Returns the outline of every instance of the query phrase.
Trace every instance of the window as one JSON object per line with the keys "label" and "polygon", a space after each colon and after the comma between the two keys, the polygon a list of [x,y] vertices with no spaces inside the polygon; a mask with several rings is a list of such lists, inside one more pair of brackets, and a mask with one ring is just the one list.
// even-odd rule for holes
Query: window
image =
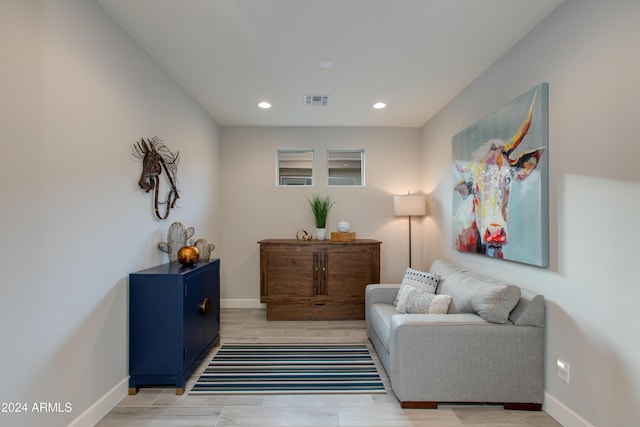
{"label": "window", "polygon": [[304,150],[277,150],[277,167],[276,186],[313,186],[313,158],[314,152],[311,148]]}
{"label": "window", "polygon": [[328,176],[328,185],[333,186],[364,186],[364,150],[327,150]]}

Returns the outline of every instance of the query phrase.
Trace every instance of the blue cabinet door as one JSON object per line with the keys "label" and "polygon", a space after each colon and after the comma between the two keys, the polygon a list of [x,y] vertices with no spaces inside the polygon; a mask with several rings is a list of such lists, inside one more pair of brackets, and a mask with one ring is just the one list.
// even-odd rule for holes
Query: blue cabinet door
{"label": "blue cabinet door", "polygon": [[220,321],[220,263],[216,262],[208,269],[203,272],[205,276],[204,281],[204,296],[207,300],[209,305],[209,310],[205,320],[205,333],[204,340],[208,343],[219,341]]}
{"label": "blue cabinet door", "polygon": [[183,324],[184,350],[184,369],[187,370],[193,365],[200,353],[204,344],[205,328],[205,320],[202,311],[202,307],[204,296],[204,272],[197,271],[192,274],[184,284],[183,315],[184,320]]}

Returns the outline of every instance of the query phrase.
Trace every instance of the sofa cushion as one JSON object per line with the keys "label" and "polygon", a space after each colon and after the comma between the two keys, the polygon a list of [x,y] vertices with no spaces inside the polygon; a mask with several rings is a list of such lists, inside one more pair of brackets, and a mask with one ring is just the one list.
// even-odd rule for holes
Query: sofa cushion
{"label": "sofa cushion", "polygon": [[545,310],[544,305],[544,298],[542,295],[538,295],[525,291],[521,291],[522,296],[519,302],[509,315],[509,319],[517,326],[525,326],[544,327],[544,314]]}
{"label": "sofa cushion", "polygon": [[431,265],[430,272],[440,275],[441,281],[453,273],[463,271],[462,269],[455,265],[440,259],[436,259]]}
{"label": "sofa cushion", "polygon": [[435,294],[440,279],[439,275],[410,268],[407,268],[404,275],[398,295],[394,302],[396,306],[398,302],[398,298],[401,293],[404,286],[409,285],[418,288],[424,288],[428,293]]}
{"label": "sofa cushion", "polygon": [[418,288],[410,285],[405,285],[399,292],[399,297],[396,309],[399,313],[416,314],[447,314],[451,300],[451,296],[447,295],[436,295],[422,288]]}
{"label": "sofa cushion", "polygon": [[438,293],[453,296],[448,313],[475,313],[491,323],[507,323],[509,315],[520,299],[520,287],[497,282],[483,276],[461,270],[450,274],[439,284]]}

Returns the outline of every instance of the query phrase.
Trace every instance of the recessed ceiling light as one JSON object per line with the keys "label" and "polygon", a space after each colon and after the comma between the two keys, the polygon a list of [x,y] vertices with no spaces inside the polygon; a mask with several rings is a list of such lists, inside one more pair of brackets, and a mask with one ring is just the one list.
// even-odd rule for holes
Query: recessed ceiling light
{"label": "recessed ceiling light", "polygon": [[271,108],[271,104],[269,102],[265,101],[262,101],[258,103],[258,106],[263,109],[267,109]]}
{"label": "recessed ceiling light", "polygon": [[327,59],[323,59],[318,62],[318,67],[324,69],[328,69],[332,67],[333,66],[333,62]]}
{"label": "recessed ceiling light", "polygon": [[374,106],[371,106],[375,109],[382,109],[386,107],[386,104],[383,102],[378,102],[372,105]]}

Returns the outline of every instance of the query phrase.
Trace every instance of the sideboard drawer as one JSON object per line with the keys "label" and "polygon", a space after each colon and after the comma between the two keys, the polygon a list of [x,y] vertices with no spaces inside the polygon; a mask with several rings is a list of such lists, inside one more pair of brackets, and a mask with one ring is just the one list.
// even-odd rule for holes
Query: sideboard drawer
{"label": "sideboard drawer", "polygon": [[364,319],[364,304],[356,303],[330,302],[324,303],[267,303],[267,318],[270,320],[341,320]]}

